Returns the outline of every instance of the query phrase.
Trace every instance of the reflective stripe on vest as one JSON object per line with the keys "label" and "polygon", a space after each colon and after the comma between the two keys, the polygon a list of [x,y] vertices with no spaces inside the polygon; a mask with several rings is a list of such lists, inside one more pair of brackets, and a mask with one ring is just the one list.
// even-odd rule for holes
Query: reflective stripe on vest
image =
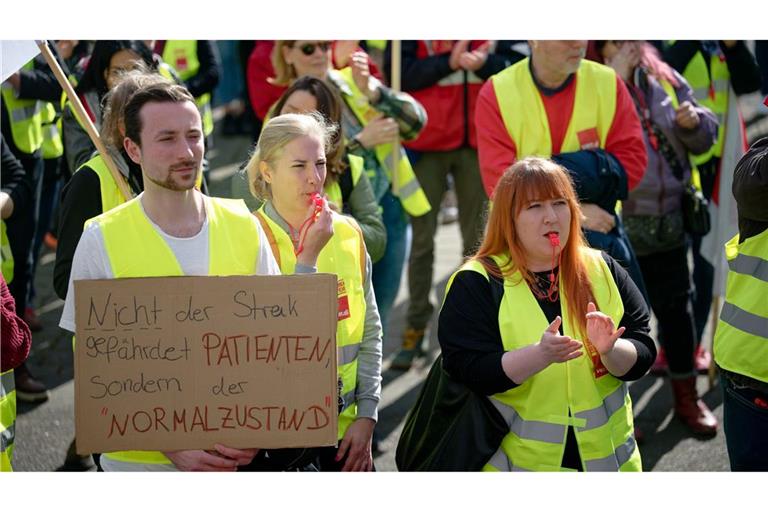
{"label": "reflective stripe on vest", "polygon": [[[521,159],[528,156],[537,156],[548,158],[552,155],[552,140],[547,115],[538,89],[533,81],[529,68],[529,57],[495,75],[491,78],[503,121],[517,149],[517,158]],[[587,60],[583,60],[576,74],[575,95],[573,110],[560,152],[563,153],[598,147],[604,148],[607,136],[613,122],[615,112],[617,79],[614,71],[607,67]],[[579,133],[587,133],[592,130],[596,130],[597,140],[592,137],[582,144],[579,139]]]}
{"label": "reflective stripe on vest", "polygon": [[[197,75],[200,65],[197,53],[197,40],[167,40],[163,50],[162,59],[173,67],[181,80],[186,81]],[[211,134],[213,130],[213,116],[211,106],[211,93],[205,93],[195,98],[196,103],[202,117],[204,134],[207,136]]]}
{"label": "reflective stripe on vest", "polygon": [[0,220],[0,254],[2,275],[8,285],[12,282],[14,275],[14,261],[9,239],[8,240],[6,224],[4,220]]}
{"label": "reflective stripe on vest", "polygon": [[97,175],[99,179],[102,205],[102,212],[106,212],[126,202],[102,156],[98,154],[77,168],[76,172],[85,167],[92,169]]}
{"label": "reflective stripe on vest", "polygon": [[[491,401],[507,420],[510,430],[502,442],[498,453],[494,455],[484,469],[490,471],[531,470],[560,471],[568,427],[573,426],[583,468],[588,471],[610,468],[626,471],[641,471],[640,453],[634,448],[631,401],[626,384],[609,374],[595,378],[591,359],[585,350],[583,356],[561,364],[553,364],[531,377],[522,385],[491,396]],[[536,342],[549,323],[526,283],[518,272],[505,280],[504,293],[498,316],[505,351],[517,350]],[[604,260],[598,251],[584,249],[583,255],[599,310],[609,315],[617,326],[624,312],[619,292]],[[562,333],[577,339],[584,339],[571,319],[568,310],[568,299],[561,289]],[[462,270],[476,271],[487,277],[485,270],[479,262],[473,260],[462,266]],[[494,256],[501,269],[507,264],[504,257]],[[615,450],[617,446],[633,447],[628,453],[626,449]],[[454,280],[450,277],[448,289]],[[529,320],[520,323],[520,317]]]}
{"label": "reflective stripe on vest", "polygon": [[693,156],[694,162],[699,165],[707,162],[713,158],[722,156],[722,152],[724,143],[726,114],[728,109],[728,99],[730,84],[730,74],[726,63],[719,53],[711,56],[708,70],[706,58],[702,52],[698,51],[688,63],[682,74],[691,87],[695,98],[699,104],[711,110],[717,118],[719,123],[717,141],[710,149],[701,154]]}
{"label": "reflective stripe on vest", "polygon": [[[18,99],[12,86],[4,82],[0,88],[4,105],[9,115],[10,125],[13,142],[20,152],[31,155],[41,147],[43,142],[42,119],[43,101],[31,99]],[[29,70],[34,68],[33,61],[30,61],[20,69]]]}
{"label": "reflective stripe on vest", "polygon": [[0,374],[0,471],[12,471],[11,463],[15,436],[16,402],[16,396],[13,370],[10,370]]}
{"label": "reflective stripe on vest", "polygon": [[[324,191],[326,194],[329,201],[334,203],[340,212],[343,211],[344,206],[341,188],[338,179],[334,180],[326,180],[324,187]],[[349,154],[347,155],[350,165],[347,172],[351,172],[353,189],[356,186],[364,169],[364,158],[355,155]]]}
{"label": "reflective stripe on vest", "polygon": [[[86,226],[96,222],[100,228],[114,278],[176,276],[184,275],[180,265],[171,249],[150,223],[141,206],[138,197],[86,222]],[[206,198],[206,213],[208,224],[209,275],[252,275],[257,267],[259,252],[259,237],[255,221],[242,200]],[[159,451],[119,451],[103,455],[115,460],[145,464],[170,464],[169,460]]]}
{"label": "reflective stripe on vest", "polygon": [[43,112],[43,106],[42,102],[35,100],[28,100],[34,102],[33,104],[25,106],[20,106],[14,109],[11,113],[10,118],[12,122],[17,123],[25,121]]}
{"label": "reflective stripe on vest", "polygon": [[57,113],[56,109],[53,103],[48,102],[44,102],[43,106],[41,122],[42,126],[43,141],[42,146],[42,154],[44,159],[53,159],[62,156],[64,150],[61,135],[61,120]]}
{"label": "reflective stripe on vest", "polygon": [[726,257],[729,263],[725,299],[716,330],[713,350],[716,363],[723,368],[768,383],[768,291],[768,229],[759,234],[740,243],[738,234],[725,244]]}
{"label": "reflective stripe on vest", "polygon": [[[431,207],[416,177],[405,151],[401,149],[397,171],[398,189],[396,194],[399,198],[405,210],[412,216],[421,216],[430,211]],[[357,87],[352,76],[352,72],[350,66],[339,71],[331,69],[329,76],[332,82],[342,84],[341,92],[346,104],[355,115],[363,127],[367,125],[369,121],[379,114],[369,103],[366,96]],[[393,182],[394,156],[392,143],[380,144],[375,147],[375,152],[377,159],[386,172],[390,183]]]}
{"label": "reflective stripe on vest", "polygon": [[[339,299],[344,292],[347,297],[349,316],[338,320],[336,344],[337,348],[338,373],[342,381],[341,395],[344,401],[344,408],[339,417],[339,440],[343,437],[348,427],[357,418],[356,392],[357,378],[357,357],[364,332],[366,311],[365,293],[364,289],[366,252],[361,230],[353,219],[333,212],[333,236],[318,255],[317,272],[336,274],[339,280]],[[288,275],[295,273],[296,259],[293,242],[287,233],[265,213],[265,204],[255,213],[267,235],[267,239],[277,244],[271,248],[282,273]]]}

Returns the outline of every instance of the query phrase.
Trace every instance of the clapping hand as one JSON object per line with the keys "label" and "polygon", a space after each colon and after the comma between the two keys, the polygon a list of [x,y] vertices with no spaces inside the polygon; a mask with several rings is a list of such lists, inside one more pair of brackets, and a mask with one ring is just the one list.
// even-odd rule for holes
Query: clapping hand
{"label": "clapping hand", "polygon": [[598,310],[593,302],[589,302],[586,316],[587,322],[587,335],[588,339],[596,349],[601,356],[606,354],[612,351],[616,342],[625,331],[625,327],[619,327],[616,331],[613,320],[608,316]]}
{"label": "clapping hand", "polygon": [[550,324],[544,332],[538,344],[539,349],[547,364],[560,363],[579,357],[582,353],[581,349],[582,343],[567,336],[560,335],[558,330],[563,320],[558,315],[555,320]]}

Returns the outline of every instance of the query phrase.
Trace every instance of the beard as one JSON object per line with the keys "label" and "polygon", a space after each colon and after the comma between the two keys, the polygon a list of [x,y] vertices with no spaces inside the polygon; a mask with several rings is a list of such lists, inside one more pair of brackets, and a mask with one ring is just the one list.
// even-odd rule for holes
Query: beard
{"label": "beard", "polygon": [[[168,170],[165,179],[156,179],[150,176],[146,176],[147,179],[156,185],[165,189],[175,191],[186,191],[194,188],[197,183],[197,178],[200,172],[202,172],[202,167],[197,161],[191,161],[171,166]],[[187,168],[189,167],[194,167],[198,170],[195,173],[195,179],[187,183],[186,180],[180,182],[175,179],[177,172],[175,170]]]}

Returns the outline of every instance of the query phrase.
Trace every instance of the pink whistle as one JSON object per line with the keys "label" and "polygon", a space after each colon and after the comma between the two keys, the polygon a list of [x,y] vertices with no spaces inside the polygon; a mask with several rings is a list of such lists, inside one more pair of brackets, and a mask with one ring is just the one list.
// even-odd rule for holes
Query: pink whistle
{"label": "pink whistle", "polygon": [[549,240],[552,247],[557,247],[560,245],[560,241],[558,233],[556,233],[552,232],[548,234]]}

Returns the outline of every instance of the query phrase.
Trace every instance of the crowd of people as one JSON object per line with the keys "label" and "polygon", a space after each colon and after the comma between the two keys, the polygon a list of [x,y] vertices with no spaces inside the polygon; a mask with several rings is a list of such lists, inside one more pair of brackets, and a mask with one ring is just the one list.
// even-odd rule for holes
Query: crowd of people
{"label": "crowd of people", "polygon": [[[478,469],[493,471],[640,471],[644,433],[635,426],[627,384],[652,371],[669,376],[676,415],[694,436],[713,437],[720,425],[697,392],[696,374],[717,366],[724,395],[724,429],[733,470],[768,470],[768,385],[768,152],[764,138],[747,150],[743,129],[737,96],[761,90],[761,67],[744,41],[401,41],[400,70],[392,70],[392,42],[303,40],[241,42],[242,97],[226,108],[225,132],[252,135],[253,150],[227,199],[208,196],[206,153],[213,145],[215,91],[232,76],[214,41],[59,41],[52,48],[109,155],[100,155],[77,112],[41,56],[32,60],[2,84],[2,268],[3,274],[2,469],[11,468],[16,401],[44,402],[49,390],[24,364],[36,330],[34,276],[43,244],[56,251],[53,288],[65,303],[59,326],[75,333],[74,280],[128,277],[332,273],[345,283],[351,318],[338,318],[337,332],[339,396],[338,446],[300,451],[239,449],[217,444],[216,450],[124,451],[93,455],[98,468],[106,471],[165,470],[372,471],[383,361],[383,341],[404,272],[408,280],[406,330],[387,337],[403,340],[388,367],[405,372],[424,354],[428,331],[436,328],[445,376],[491,405],[505,431]],[[434,252],[441,207],[449,190],[455,195],[464,263],[451,277],[434,327]],[[732,182],[739,225],[726,226],[714,211]],[[720,257],[728,264],[722,312],[711,309]],[[701,341],[710,315],[718,315],[714,360]],[[71,442],[67,463],[88,465]],[[711,255],[712,237],[725,230],[726,237]],[[651,311],[657,320],[657,333],[651,334]],[[317,210],[312,195],[324,198]]]}

